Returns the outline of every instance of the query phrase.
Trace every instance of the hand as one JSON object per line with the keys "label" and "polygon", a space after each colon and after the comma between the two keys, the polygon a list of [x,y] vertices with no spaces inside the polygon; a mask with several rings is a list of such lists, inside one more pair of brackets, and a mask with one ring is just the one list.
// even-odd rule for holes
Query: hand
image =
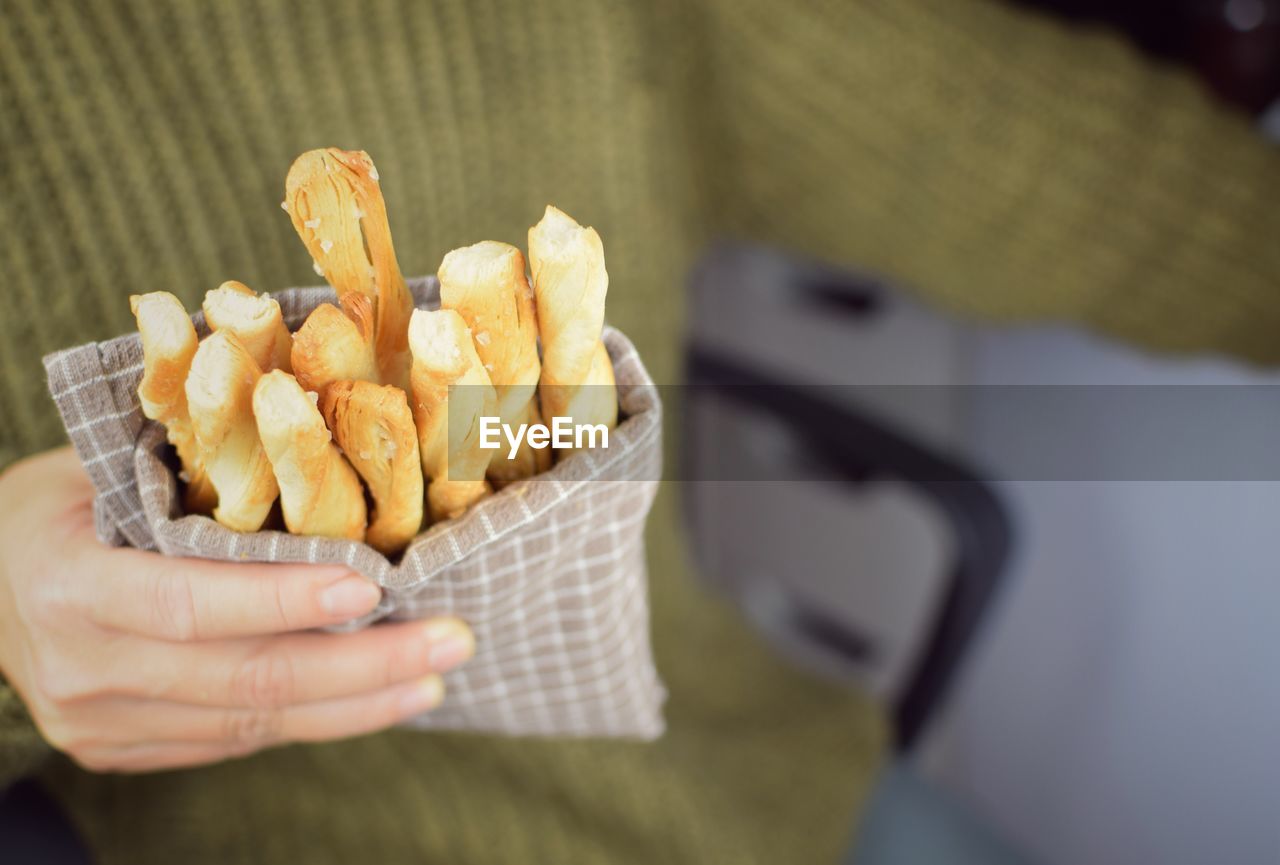
{"label": "hand", "polygon": [[125,548],[106,548],[95,539],[91,507],[93,488],[69,448],[21,461],[0,475],[0,670],[22,696],[45,738],[89,770],[141,771],[213,762],[288,741],[322,741],[372,732],[436,707],[444,695],[439,674],[467,660],[475,650],[472,633],[461,621],[450,618],[379,626],[352,634],[298,633],[365,614],[377,605],[380,590],[369,581],[341,566],[234,564],[171,557]]}

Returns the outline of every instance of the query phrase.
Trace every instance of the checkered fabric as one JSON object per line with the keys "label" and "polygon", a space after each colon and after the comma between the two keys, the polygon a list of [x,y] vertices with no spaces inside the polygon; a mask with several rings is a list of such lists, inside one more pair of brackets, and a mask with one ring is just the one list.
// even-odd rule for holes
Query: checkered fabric
{"label": "checkered fabric", "polygon": [[[54,353],[44,358],[50,389],[71,440],[96,489],[94,509],[99,537],[106,543],[226,561],[345,563],[383,586],[384,598],[375,613],[342,627],[352,630],[382,619],[404,620],[451,612],[469,622],[477,635],[477,655],[465,667],[446,675],[448,697],[438,710],[408,722],[413,727],[473,730],[512,735],[656,737],[663,731],[662,704],[666,695],[654,669],[650,644],[643,527],[661,472],[661,406],[656,389],[629,339],[611,327],[603,337],[614,363],[623,422],[610,435],[608,448],[576,452],[543,475],[510,486],[478,503],[458,519],[435,525],[418,536],[396,564],[363,543],[268,532],[235,533],[205,516],[183,516],[163,429],[143,416],[135,393],[143,371],[140,337],[134,334]],[[335,301],[328,287],[286,290],[275,295],[292,330],[320,303]],[[430,276],[409,281],[418,307],[438,306],[438,283]],[[208,333],[201,314],[192,316],[201,335]]]}

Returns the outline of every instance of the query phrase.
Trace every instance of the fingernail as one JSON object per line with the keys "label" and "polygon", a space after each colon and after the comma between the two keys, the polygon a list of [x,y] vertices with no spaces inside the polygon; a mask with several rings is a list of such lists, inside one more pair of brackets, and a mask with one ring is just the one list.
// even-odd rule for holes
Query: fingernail
{"label": "fingernail", "polygon": [[440,676],[430,676],[415,683],[400,700],[399,707],[401,714],[406,717],[423,713],[434,709],[442,702],[444,694],[444,686]]}
{"label": "fingernail", "polygon": [[381,592],[377,585],[358,575],[353,575],[337,582],[324,589],[320,597],[322,608],[329,615],[335,617],[354,617],[370,612],[377,604],[381,596]]}
{"label": "fingernail", "polygon": [[453,669],[469,659],[474,654],[475,644],[474,637],[469,627],[459,620],[446,618],[432,621],[426,625],[425,630],[430,646],[428,653],[428,661],[432,669],[439,673]]}

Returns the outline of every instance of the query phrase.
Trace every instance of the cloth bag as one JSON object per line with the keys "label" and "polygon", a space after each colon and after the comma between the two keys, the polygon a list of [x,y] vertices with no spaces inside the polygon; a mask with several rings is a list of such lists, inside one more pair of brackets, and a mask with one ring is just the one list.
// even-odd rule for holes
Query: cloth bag
{"label": "cloth bag", "polygon": [[[361,542],[290,535],[276,530],[237,534],[205,516],[184,514],[163,428],[143,416],[136,392],[143,370],[141,340],[137,333],[53,353],[44,358],[50,390],[71,441],[96,490],[94,512],[98,536],[104,543],[224,561],[344,563],[380,584],[385,594],[375,612],[337,629],[353,630],[383,619],[406,620],[451,613],[469,622],[477,636],[477,656],[446,676],[446,700],[437,710],[406,722],[408,726],[520,735],[656,738],[662,733],[664,690],[652,662],[643,529],[661,471],[661,405],[658,392],[631,342],[620,331],[606,326],[603,338],[614,365],[622,420],[604,448],[575,452],[542,475],[511,485],[479,502],[456,520],[434,525],[416,537],[397,564]],[[319,303],[336,302],[331,287],[291,289],[273,294],[293,331]],[[438,307],[440,287],[433,276],[408,281],[417,307]],[[199,312],[192,317],[201,336],[209,332]]]}

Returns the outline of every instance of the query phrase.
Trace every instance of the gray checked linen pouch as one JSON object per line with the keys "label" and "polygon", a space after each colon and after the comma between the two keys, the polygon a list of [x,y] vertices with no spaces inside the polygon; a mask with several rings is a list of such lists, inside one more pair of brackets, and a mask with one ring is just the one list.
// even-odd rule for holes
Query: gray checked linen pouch
{"label": "gray checked linen pouch", "polygon": [[[227,561],[345,563],[383,586],[384,598],[373,614],[343,627],[359,628],[381,619],[404,620],[449,613],[469,621],[477,636],[477,654],[466,666],[446,675],[447,697],[440,709],[409,722],[409,726],[520,735],[656,738],[663,730],[662,704],[666,696],[651,657],[643,530],[661,469],[661,406],[656,389],[628,338],[608,327],[603,336],[615,368],[622,421],[609,437],[609,447],[573,453],[545,474],[512,485],[482,500],[458,519],[435,525],[418,536],[396,564],[363,543],[266,531],[249,534],[233,532],[205,516],[183,515],[163,429],[143,416],[135,393],[143,371],[140,337],[134,334],[53,353],[44,359],[50,389],[71,440],[94,485],[97,533],[104,543]],[[291,329],[296,329],[315,306],[335,299],[326,287],[293,289],[274,294]],[[438,307],[438,282],[430,276],[408,281],[418,307]],[[208,331],[199,312],[193,318],[202,337]]]}

